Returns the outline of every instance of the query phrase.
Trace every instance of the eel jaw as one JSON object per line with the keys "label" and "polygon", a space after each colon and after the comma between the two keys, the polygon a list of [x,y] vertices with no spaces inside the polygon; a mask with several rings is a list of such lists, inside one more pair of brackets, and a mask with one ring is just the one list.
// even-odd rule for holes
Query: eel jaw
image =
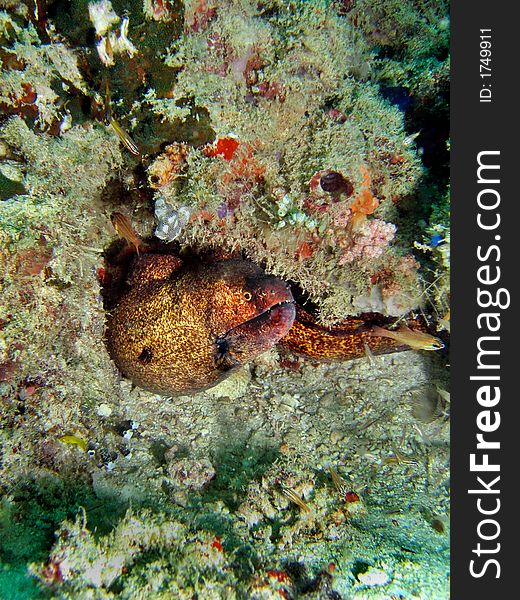
{"label": "eel jaw", "polygon": [[281,302],[270,307],[260,314],[240,325],[231,329],[216,340],[216,364],[219,369],[226,370],[246,363],[274,346],[280,339],[286,335],[292,326],[296,315],[295,303],[291,300]]}

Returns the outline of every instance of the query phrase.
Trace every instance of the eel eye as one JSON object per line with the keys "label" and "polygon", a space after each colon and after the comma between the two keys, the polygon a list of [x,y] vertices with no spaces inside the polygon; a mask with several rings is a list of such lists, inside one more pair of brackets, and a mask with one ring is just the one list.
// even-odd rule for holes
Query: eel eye
{"label": "eel eye", "polygon": [[251,301],[252,297],[252,294],[248,291],[243,292],[243,294],[244,299],[248,302]]}

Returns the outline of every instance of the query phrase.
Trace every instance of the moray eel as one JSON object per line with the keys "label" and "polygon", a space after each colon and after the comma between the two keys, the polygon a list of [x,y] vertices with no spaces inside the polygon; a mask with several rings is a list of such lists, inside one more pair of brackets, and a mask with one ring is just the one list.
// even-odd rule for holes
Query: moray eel
{"label": "moray eel", "polygon": [[253,263],[236,259],[205,263],[193,268],[184,267],[179,259],[171,255],[150,254],[136,257],[129,281],[129,289],[121,298],[108,317],[107,342],[109,352],[122,373],[143,389],[167,395],[197,392],[215,385],[232,369],[251,360],[277,343],[291,328],[295,315],[295,304],[290,290],[285,282],[268,275]]}
{"label": "moray eel", "polygon": [[[368,313],[355,317],[351,317],[329,328],[320,325],[316,318],[297,305],[294,324],[288,333],[281,341],[282,346],[294,352],[316,360],[324,361],[331,360],[349,360],[366,356],[368,351],[375,355],[407,350],[409,346],[400,344],[392,338],[374,336],[371,329],[375,326],[387,326],[393,321],[377,313]],[[417,327],[424,328],[424,324],[415,319],[413,324]]]}
{"label": "moray eel", "polygon": [[[316,318],[295,303],[288,285],[279,279],[268,275],[259,267],[245,260],[233,259],[203,262],[194,267],[183,265],[182,261],[173,255],[146,254],[135,257],[128,282],[129,288],[108,316],[107,343],[110,354],[122,373],[140,387],[161,394],[174,395],[201,391],[221,381],[230,370],[247,363],[279,342],[282,348],[318,361],[349,360],[366,356],[406,350],[410,347],[390,337],[373,334],[381,326],[388,326],[394,321],[374,312],[349,318],[329,328],[320,325]],[[406,322],[418,330],[427,331],[427,324],[421,319],[410,319]]]}

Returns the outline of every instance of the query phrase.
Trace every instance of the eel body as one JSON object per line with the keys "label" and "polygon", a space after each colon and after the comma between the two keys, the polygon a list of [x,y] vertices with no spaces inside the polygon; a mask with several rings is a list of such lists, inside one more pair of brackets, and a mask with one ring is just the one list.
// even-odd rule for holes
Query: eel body
{"label": "eel body", "polygon": [[377,337],[372,334],[372,325],[388,325],[390,320],[376,313],[369,313],[347,319],[329,328],[319,324],[315,318],[301,307],[296,306],[296,317],[292,327],[287,334],[281,341],[282,346],[294,352],[316,360],[350,360],[363,357],[369,352],[375,355],[407,350],[408,346],[399,343],[388,337]]}
{"label": "eel body", "polygon": [[[140,387],[162,394],[172,395],[197,392],[215,385],[232,369],[248,362],[280,342],[283,348],[316,360],[351,360],[371,353],[375,355],[405,350],[410,347],[390,337],[374,335],[375,326],[390,326],[391,320],[375,313],[351,317],[329,328],[320,325],[313,316],[295,303],[288,285],[281,280],[266,274],[261,268],[246,260],[236,259],[200,262],[195,266],[185,266],[176,256],[160,254],[147,254],[136,257],[128,281],[129,287],[108,316],[107,343],[110,354],[122,373]],[[417,330],[425,330],[425,323],[409,321]]]}

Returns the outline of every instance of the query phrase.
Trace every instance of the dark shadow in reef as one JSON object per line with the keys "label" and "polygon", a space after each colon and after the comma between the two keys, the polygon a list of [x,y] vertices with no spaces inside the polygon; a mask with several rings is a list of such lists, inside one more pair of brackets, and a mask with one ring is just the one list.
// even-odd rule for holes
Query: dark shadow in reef
{"label": "dark shadow in reef", "polygon": [[[212,453],[212,463],[216,472],[215,478],[208,485],[201,494],[195,495],[190,499],[189,508],[195,510],[195,514],[200,513],[196,518],[196,526],[208,529],[218,534],[225,532],[219,531],[219,523],[220,515],[214,522],[212,513],[205,512],[204,507],[218,501],[223,502],[231,512],[236,511],[242,502],[246,499],[248,486],[252,481],[259,480],[279,456],[278,448],[266,445],[253,445],[244,440],[233,442],[224,443]],[[228,432],[228,437],[232,434]]]}
{"label": "dark shadow in reef", "polygon": [[[212,453],[212,463],[217,474],[202,493],[191,495],[187,505],[181,509],[174,508],[172,512],[176,518],[194,530],[203,530],[211,532],[222,539],[222,543],[227,551],[232,551],[235,557],[234,566],[239,577],[249,577],[254,569],[259,567],[260,561],[253,547],[238,536],[234,529],[234,520],[232,514],[246,498],[248,485],[255,480],[260,480],[262,476],[270,467],[279,455],[277,448],[271,446],[251,444],[244,438],[231,443],[225,442]],[[214,511],[215,502],[223,502],[230,512]],[[222,440],[229,440],[232,434],[229,430]]]}
{"label": "dark shadow in reef", "polygon": [[446,184],[449,180],[449,171],[450,155],[448,143],[450,132],[449,107],[449,83],[448,81],[434,101],[427,98],[414,96],[412,92],[405,88],[381,86],[381,95],[387,100],[396,106],[404,113],[406,131],[411,135],[416,135],[414,142],[417,147],[421,149],[421,156],[423,164],[435,180],[440,181]]}
{"label": "dark shadow in reef", "polygon": [[251,446],[246,442],[232,444],[225,444],[219,448],[213,456],[214,463],[217,473],[216,477],[210,485],[205,495],[206,497],[211,496],[224,502],[231,511],[236,510],[245,497],[248,484],[252,481],[260,479],[279,455],[278,448],[266,446]]}
{"label": "dark shadow in reef", "polygon": [[288,574],[294,585],[298,597],[318,598],[321,600],[342,600],[342,596],[338,592],[333,589],[333,578],[332,574],[325,570],[319,570],[313,578],[308,574],[306,566],[302,563],[296,562],[288,562],[284,564],[284,572]]}
{"label": "dark shadow in reef", "polygon": [[52,475],[22,478],[13,484],[8,498],[4,499],[1,509],[1,523],[3,535],[0,541],[0,560],[6,563],[18,563],[44,560],[54,542],[55,532],[65,519],[73,520],[83,508],[86,514],[90,530],[99,535],[105,534],[112,530],[128,508],[128,504],[115,496],[106,496],[101,499],[96,496],[93,489],[86,483],[65,479]]}
{"label": "dark shadow in reef", "polygon": [[[24,477],[13,484],[9,497],[0,508],[0,528],[2,532],[0,543],[0,563],[10,570],[20,572],[18,589],[28,589],[27,595],[21,592],[12,598],[50,598],[45,589],[38,588],[38,582],[26,574],[27,564],[47,561],[57,531],[64,520],[74,520],[84,509],[89,530],[97,537],[110,533],[125,515],[130,503],[121,499],[115,494],[98,497],[88,482],[79,482],[53,475],[47,475],[40,477]],[[214,511],[213,503],[221,500],[232,512],[244,500],[250,481],[261,477],[277,457],[277,450],[269,447],[250,446],[243,440],[232,444],[224,444],[214,452],[212,460],[218,475],[202,493],[191,495],[187,506],[158,506],[156,499],[148,498],[139,503],[131,502],[134,509],[148,508],[154,512],[164,512],[194,530],[205,530],[221,537],[227,550],[232,550],[236,557],[235,565],[238,576],[249,576],[259,564],[259,560],[253,548],[234,533],[232,515]],[[152,558],[160,550],[150,550],[139,557],[139,564]],[[4,572],[0,568],[0,582]],[[118,581],[113,588],[117,591]]]}
{"label": "dark shadow in reef", "polygon": [[30,576],[27,570],[29,564],[47,561],[51,549],[55,541],[55,534],[64,520],[74,520],[84,509],[89,529],[96,535],[103,535],[111,531],[123,516],[129,505],[114,495],[98,498],[88,483],[64,478],[54,475],[45,475],[40,477],[32,476],[21,478],[12,485],[8,496],[4,496],[0,508],[0,588],[5,600],[42,599],[54,597],[52,591],[41,586],[36,579]]}
{"label": "dark shadow in reef", "polygon": [[223,400],[218,402],[218,408],[215,416],[219,430],[219,439],[223,441],[211,451],[211,461],[215,469],[216,475],[206,488],[200,498],[202,503],[222,501],[231,512],[235,512],[246,499],[249,484],[255,481],[260,482],[263,476],[280,456],[278,445],[266,432],[262,433],[254,423],[254,417],[249,417],[243,411],[244,407],[232,402]]}

